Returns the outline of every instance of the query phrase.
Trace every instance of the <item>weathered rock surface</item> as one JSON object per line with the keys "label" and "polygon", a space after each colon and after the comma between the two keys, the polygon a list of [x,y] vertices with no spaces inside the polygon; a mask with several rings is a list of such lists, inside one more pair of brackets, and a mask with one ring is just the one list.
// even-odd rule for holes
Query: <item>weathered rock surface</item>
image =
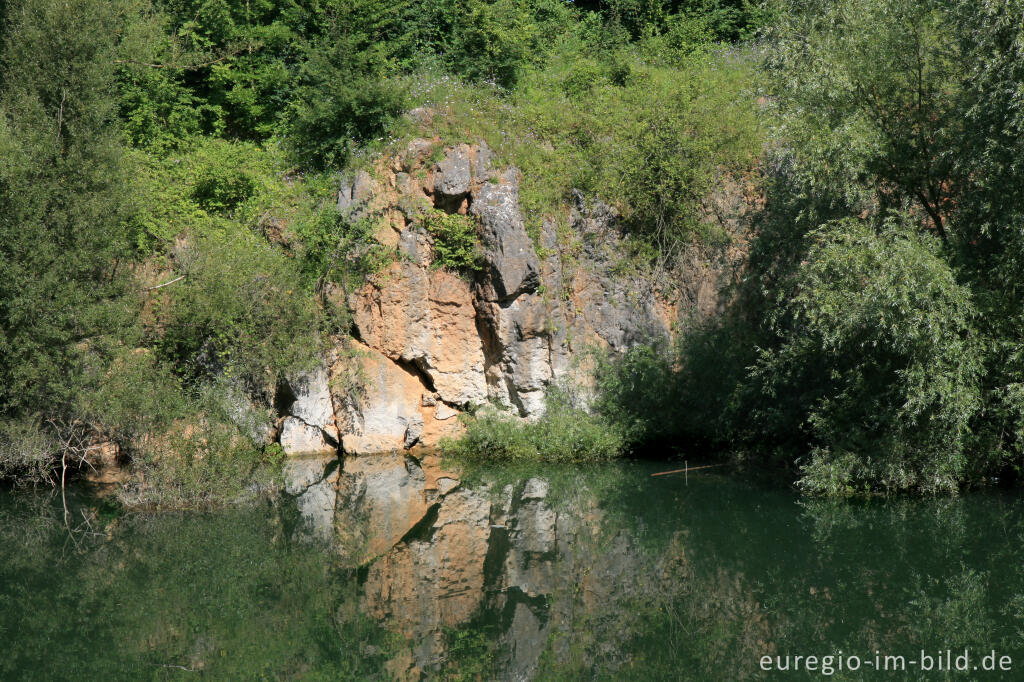
{"label": "weathered rock surface", "polygon": [[462,144],[457,146],[441,161],[437,164],[434,182],[434,192],[449,197],[457,197],[469,193],[472,177],[469,145]]}
{"label": "weathered rock surface", "polygon": [[362,342],[404,366],[422,373],[427,380],[427,388],[449,404],[460,405],[483,402],[486,398],[483,349],[476,325],[476,313],[468,283],[448,272],[427,269],[412,263],[397,263],[392,266],[382,286],[367,284],[349,299],[354,321]]}
{"label": "weathered rock surface", "polygon": [[354,454],[383,453],[411,448],[423,438],[435,444],[442,436],[455,433],[460,427],[456,420],[443,421],[435,418],[434,408],[422,405],[422,398],[425,387],[420,377],[413,369],[394,362],[384,355],[366,346],[355,344],[354,359],[346,358],[339,363],[357,362],[361,385],[358,389],[337,394],[335,401],[339,408],[338,422],[348,425],[342,439],[343,452]]}
{"label": "weathered rock surface", "polygon": [[[541,416],[550,386],[559,382],[577,385],[586,399],[586,369],[581,350],[596,345],[620,353],[639,343],[671,338],[676,327],[687,319],[714,314],[725,266],[695,250],[687,276],[671,276],[677,285],[668,295],[653,273],[643,274],[623,265],[623,237],[615,209],[576,192],[561,229],[553,217],[540,230],[541,259],[527,231],[519,200],[520,174],[514,167],[495,172],[490,151],[483,143],[450,146],[438,163],[429,159],[439,143],[436,139],[415,139],[397,156],[381,159],[372,174],[362,171],[341,186],[337,205],[351,217],[368,217],[378,222],[377,240],[396,249],[398,260],[364,286],[335,302],[351,309],[355,330],[367,353],[354,362],[362,368],[361,388],[344,396],[334,395],[335,420],[345,452],[366,453],[435,446],[441,437],[459,430],[458,411],[490,400],[525,418]],[[433,268],[434,240],[418,222],[425,207],[476,217],[484,269],[460,276]],[[729,189],[711,208],[727,218],[741,210]]]}
{"label": "weathered rock surface", "polygon": [[281,423],[279,441],[285,453],[290,456],[337,453],[339,436],[326,368],[320,367],[312,371],[282,381],[277,390],[276,402],[277,408],[284,417]]}
{"label": "weathered rock surface", "polygon": [[337,452],[337,446],[329,442],[325,437],[324,431],[320,427],[311,426],[296,417],[286,417],[281,424],[280,443],[285,454],[292,456],[316,454],[333,454]]}
{"label": "weathered rock surface", "polygon": [[285,408],[286,413],[303,421],[308,425],[326,429],[334,428],[334,410],[330,393],[326,368],[319,367],[313,371],[305,373],[286,382],[286,391],[287,397],[281,397],[289,403]]}
{"label": "weathered rock surface", "polygon": [[489,275],[482,284],[485,300],[506,301],[522,294],[535,292],[540,284],[540,265],[532,242],[525,228],[525,224],[519,206],[519,182],[518,171],[512,168],[505,173],[497,184],[485,183],[474,194],[472,212],[480,219],[480,234]]}

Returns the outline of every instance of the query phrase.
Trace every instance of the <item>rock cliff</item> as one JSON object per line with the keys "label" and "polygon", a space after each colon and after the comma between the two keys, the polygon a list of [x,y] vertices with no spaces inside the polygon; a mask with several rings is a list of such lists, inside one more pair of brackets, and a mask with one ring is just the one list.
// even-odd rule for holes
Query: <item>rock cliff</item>
{"label": "rock cliff", "polygon": [[[483,142],[442,148],[437,140],[416,139],[400,154],[381,159],[371,168],[341,182],[336,206],[349,221],[370,220],[376,241],[394,252],[394,261],[356,291],[330,290],[328,299],[349,309],[354,340],[341,338],[325,367],[282,385],[280,443],[288,454],[326,453],[333,449],[356,455],[434,447],[443,436],[459,431],[458,413],[487,401],[527,419],[542,414],[547,388],[556,382],[583,381],[577,374],[585,348],[596,347],[619,351],[655,338],[670,339],[680,321],[713,313],[723,270],[696,258],[688,276],[669,291],[659,288],[654,279],[623,265],[623,235],[614,209],[575,191],[561,220],[548,219],[528,230],[520,205],[520,172],[513,167],[497,168],[492,151]],[[435,238],[423,226],[424,211],[439,211],[473,220],[480,243],[480,270],[458,274],[435,267]]]}

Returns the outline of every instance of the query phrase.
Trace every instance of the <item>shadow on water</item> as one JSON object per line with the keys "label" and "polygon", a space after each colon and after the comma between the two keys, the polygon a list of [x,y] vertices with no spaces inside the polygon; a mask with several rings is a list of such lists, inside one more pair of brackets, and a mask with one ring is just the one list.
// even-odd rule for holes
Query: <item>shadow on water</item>
{"label": "shadow on water", "polygon": [[119,515],[85,497],[76,503],[94,511],[90,528],[69,548],[59,503],[37,494],[2,493],[0,506],[0,679],[170,679],[204,673],[217,679],[285,678],[598,679],[747,679],[764,677],[761,656],[818,656],[817,671],[780,674],[787,679],[822,677],[822,658],[843,652],[861,659],[862,671],[833,670],[835,679],[870,679],[876,654],[905,657],[906,677],[920,677],[920,652],[968,651],[972,667],[992,650],[1024,666],[1021,626],[1024,613],[1024,502],[1016,495],[991,493],[954,499],[847,502],[801,501],[789,492],[717,472],[650,478],[659,466],[630,462],[586,470],[478,471],[440,493],[415,463],[398,458],[394,469],[341,473],[333,523],[366,523],[365,529],[338,528],[336,537],[391,538],[357,566],[346,562],[345,546],[303,539],[302,522],[289,502],[209,512]]}

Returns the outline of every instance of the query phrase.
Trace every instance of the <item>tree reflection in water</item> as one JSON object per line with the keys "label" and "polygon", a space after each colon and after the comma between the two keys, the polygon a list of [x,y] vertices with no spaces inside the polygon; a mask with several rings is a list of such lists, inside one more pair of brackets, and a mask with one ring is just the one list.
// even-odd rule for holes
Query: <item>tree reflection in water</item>
{"label": "tree reflection in water", "polygon": [[[393,547],[366,552],[384,522],[395,524],[403,516],[362,482],[337,497],[335,542],[323,544],[303,539],[301,521],[286,503],[207,512],[126,515],[79,496],[79,509],[93,509],[93,532],[69,550],[59,507],[42,495],[5,493],[0,500],[0,633],[7,645],[0,663],[2,679],[171,677],[198,669],[220,678],[292,678],[591,679],[744,679],[759,676],[760,656],[894,653],[915,656],[920,649],[995,650],[1018,658],[1024,581],[1018,554],[1024,535],[1024,505],[1018,497],[993,493],[956,499],[843,502],[799,501],[792,493],[717,474],[652,480],[647,465],[627,463],[588,471],[536,470],[523,474],[479,473],[418,506],[412,523]],[[362,537],[361,553],[342,541]]]}

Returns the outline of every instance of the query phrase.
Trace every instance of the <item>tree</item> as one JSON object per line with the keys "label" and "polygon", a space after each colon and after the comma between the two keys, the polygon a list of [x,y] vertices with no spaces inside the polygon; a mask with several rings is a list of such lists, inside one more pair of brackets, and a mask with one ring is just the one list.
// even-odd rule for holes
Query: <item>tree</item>
{"label": "tree", "polygon": [[761,400],[753,411],[754,422],[765,433],[803,434],[817,448],[810,464],[804,467],[804,484],[810,491],[835,493],[869,484],[892,490],[956,491],[968,468],[964,454],[970,423],[980,406],[981,354],[972,329],[975,313],[969,290],[957,283],[934,238],[920,235],[913,221],[904,216],[892,216],[879,225],[852,219],[829,223],[807,236],[810,246],[787,291],[785,303],[770,314],[770,322],[779,342],[761,352],[750,378],[761,390]]}
{"label": "tree", "polygon": [[406,101],[404,89],[399,82],[390,78],[394,73],[393,53],[402,42],[403,27],[395,21],[401,14],[392,3],[381,0],[359,0],[339,3],[333,10],[324,37],[310,45],[300,72],[295,96],[287,112],[289,137],[297,159],[302,165],[323,168],[342,166],[356,145],[381,135],[389,122],[403,111]]}
{"label": "tree", "polygon": [[[779,145],[789,148],[808,205],[846,207],[850,216],[884,215],[889,209],[906,210],[918,229],[941,239],[944,258],[970,290],[979,314],[973,322],[985,348],[984,404],[972,423],[977,449],[989,453],[991,467],[1017,462],[1024,447],[1024,385],[1018,379],[1024,368],[1024,318],[1021,314],[1024,274],[1024,120],[1024,6],[1020,0],[930,0],[923,2],[876,0],[802,3],[790,13],[780,13],[766,62],[767,96],[777,115]],[[787,219],[804,232],[821,223],[810,216],[793,213]],[[801,254],[795,251],[772,266],[778,275],[800,260]]]}
{"label": "tree", "polygon": [[122,294],[126,237],[120,146],[114,85],[114,37],[118,32],[118,4],[82,0],[24,0],[8,3],[2,68],[4,88],[0,104],[0,372],[0,414],[57,413],[71,405],[77,378],[89,356],[101,350],[103,338],[123,322]]}
{"label": "tree", "polygon": [[296,74],[303,59],[307,41],[321,35],[325,28],[331,3],[311,0],[156,0],[155,5],[164,17],[175,42],[184,52],[162,65],[176,72],[175,78],[190,91],[203,114],[204,131],[245,139],[264,139],[277,130],[281,113],[291,99]]}
{"label": "tree", "polygon": [[770,98],[779,114],[782,136],[797,149],[804,163],[815,163],[823,179],[844,185],[852,181],[871,185],[881,209],[909,206],[922,215],[921,225],[950,245],[949,220],[960,186],[951,152],[963,133],[963,119],[956,107],[956,94],[965,69],[949,30],[948,2],[941,0],[841,0],[837,2],[812,1],[778,14],[781,18],[769,35],[773,44],[766,63]]}

